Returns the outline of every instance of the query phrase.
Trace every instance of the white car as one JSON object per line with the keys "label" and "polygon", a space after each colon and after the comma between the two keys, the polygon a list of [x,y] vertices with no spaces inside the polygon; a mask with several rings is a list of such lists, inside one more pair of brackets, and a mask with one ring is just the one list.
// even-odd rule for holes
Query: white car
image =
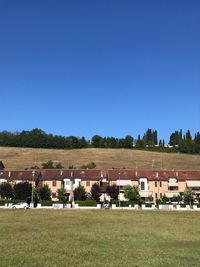
{"label": "white car", "polygon": [[29,205],[28,204],[24,202],[19,202],[21,203],[18,203],[14,205],[12,205],[12,208],[15,209],[28,209],[29,207]]}

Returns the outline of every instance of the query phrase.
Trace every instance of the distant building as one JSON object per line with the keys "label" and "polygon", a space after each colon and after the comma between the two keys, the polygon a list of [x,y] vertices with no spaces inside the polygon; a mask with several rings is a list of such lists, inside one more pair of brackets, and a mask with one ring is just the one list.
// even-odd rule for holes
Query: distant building
{"label": "distant building", "polygon": [[4,170],[5,167],[2,161],[0,161],[0,170]]}
{"label": "distant building", "polygon": [[172,201],[174,197],[182,196],[186,188],[190,188],[196,194],[197,198],[200,198],[200,171],[189,171],[191,170],[179,171],[153,170],[132,169],[100,170],[95,169],[91,170],[74,169],[70,170],[66,169],[58,169],[48,170],[42,169],[40,170],[32,171],[28,170],[24,171],[0,171],[0,183],[8,181],[12,181],[12,183],[29,182],[33,184],[35,188],[39,187],[45,184],[47,184],[51,190],[53,200],[57,200],[57,189],[64,188],[67,192],[68,198],[71,202],[73,199],[73,193],[74,189],[81,185],[85,187],[87,193],[91,192],[92,185],[96,183],[100,186],[101,198],[103,199],[107,199],[107,186],[115,184],[118,188],[120,200],[124,200],[124,187],[128,185],[134,186],[138,186],[140,195],[144,202],[152,198],[154,202],[159,199],[165,196]]}

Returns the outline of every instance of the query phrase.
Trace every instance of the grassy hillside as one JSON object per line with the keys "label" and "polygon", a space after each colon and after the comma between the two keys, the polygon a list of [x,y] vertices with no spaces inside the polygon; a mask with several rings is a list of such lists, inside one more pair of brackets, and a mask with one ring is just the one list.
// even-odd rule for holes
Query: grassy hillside
{"label": "grassy hillside", "polygon": [[105,168],[135,168],[137,163],[138,168],[152,168],[152,160],[154,163],[154,168],[161,169],[180,169],[200,170],[200,155],[176,154],[143,151],[137,150],[115,149],[97,149],[93,148],[87,149],[63,150],[49,149],[18,148],[12,148],[0,147],[0,160],[2,160],[7,169],[18,170],[28,168],[34,165],[42,166],[40,164],[49,160],[53,160],[55,163],[60,162],[67,168],[71,165],[74,165],[75,167],[79,167],[84,164],[94,161],[99,169]]}

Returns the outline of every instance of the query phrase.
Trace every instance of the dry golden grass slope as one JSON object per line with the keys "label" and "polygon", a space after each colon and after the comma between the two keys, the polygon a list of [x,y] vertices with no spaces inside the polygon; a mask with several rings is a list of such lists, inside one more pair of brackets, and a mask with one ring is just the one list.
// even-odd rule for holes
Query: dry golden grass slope
{"label": "dry golden grass slope", "polygon": [[12,148],[0,147],[0,160],[2,160],[6,168],[6,169],[17,170],[22,170],[26,168],[29,168],[34,165],[41,166],[42,163],[52,159],[56,163],[61,162],[66,169],[70,165],[74,165],[75,167],[79,167],[90,162],[94,161],[99,169],[120,168],[135,168],[137,163],[138,168],[143,168],[148,169],[152,168],[152,160],[154,163],[154,167],[158,169],[169,169],[182,170],[186,169],[191,170],[200,170],[200,155],[175,154],[143,151],[138,150],[116,149],[97,149],[93,148],[87,149],[62,150],[50,149],[19,148]]}

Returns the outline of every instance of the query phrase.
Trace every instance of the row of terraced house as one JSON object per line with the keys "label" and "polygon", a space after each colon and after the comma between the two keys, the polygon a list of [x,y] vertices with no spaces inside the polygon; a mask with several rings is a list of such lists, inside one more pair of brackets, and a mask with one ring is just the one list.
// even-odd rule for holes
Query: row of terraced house
{"label": "row of terraced house", "polygon": [[152,197],[154,201],[163,197],[164,195],[168,198],[172,198],[176,196],[182,195],[186,188],[190,188],[198,195],[200,195],[200,171],[180,171],[142,170],[140,169],[136,170],[132,169],[96,170],[97,169],[89,170],[81,170],[76,169],[72,170],[64,169],[60,170],[56,169],[50,170],[40,170],[16,171],[0,170],[0,183],[8,181],[15,183],[26,181],[30,182],[35,187],[47,184],[51,190],[53,200],[57,200],[57,190],[61,188],[66,189],[69,196],[69,200],[72,200],[73,194],[73,190],[80,185],[84,186],[87,192],[90,193],[93,184],[97,182],[100,186],[101,194],[104,199],[107,197],[106,192],[107,185],[117,184],[119,191],[119,198],[123,201],[123,189],[125,185],[138,186],[140,191],[140,195],[142,199],[146,200]]}

